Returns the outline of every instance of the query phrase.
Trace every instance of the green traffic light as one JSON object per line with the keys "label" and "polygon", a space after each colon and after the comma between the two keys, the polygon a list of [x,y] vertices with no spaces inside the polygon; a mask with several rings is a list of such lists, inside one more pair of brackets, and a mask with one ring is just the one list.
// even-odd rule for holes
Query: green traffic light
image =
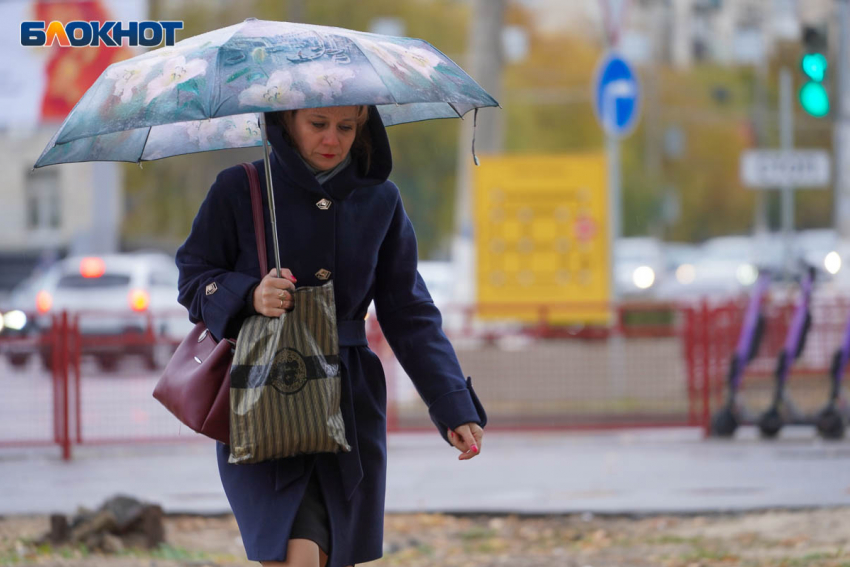
{"label": "green traffic light", "polygon": [[820,53],[810,53],[803,56],[801,62],[801,66],[804,73],[812,80],[819,83],[823,81],[827,70],[828,64],[826,57]]}
{"label": "green traffic light", "polygon": [[822,117],[828,114],[829,110],[829,98],[825,88],[818,82],[807,82],[801,89],[799,93],[800,102],[803,109],[811,115],[817,117]]}

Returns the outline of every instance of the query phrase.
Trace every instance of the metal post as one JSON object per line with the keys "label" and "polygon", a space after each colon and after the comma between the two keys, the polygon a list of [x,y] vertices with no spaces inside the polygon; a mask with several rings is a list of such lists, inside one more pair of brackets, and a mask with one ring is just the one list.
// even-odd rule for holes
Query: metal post
{"label": "metal post", "polygon": [[621,202],[621,162],[620,141],[613,133],[617,124],[616,90],[612,84],[607,88],[603,98],[604,115],[603,122],[607,123],[606,139],[608,198],[609,265],[610,307],[609,312],[611,333],[608,340],[608,376],[610,395],[617,399],[625,396],[626,373],[625,348],[624,339],[619,321],[619,295],[616,288],[615,265],[616,244],[621,235],[621,221],[622,217]]}
{"label": "metal post", "polygon": [[[713,368],[711,357],[713,352],[713,348],[709,317],[710,317],[709,307],[706,299],[702,299],[700,309],[700,336],[702,348],[702,419],[705,437],[709,437],[711,433],[711,372]],[[714,317],[711,317],[711,323],[714,323]]]}
{"label": "metal post", "polygon": [[61,421],[61,379],[59,371],[58,356],[60,344],[59,340],[60,330],[60,320],[58,315],[54,313],[51,317],[51,325],[49,334],[41,348],[45,351],[50,364],[50,368],[52,380],[53,414],[53,429],[54,441],[57,445],[61,443],[61,429],[60,425]]}
{"label": "metal post", "polygon": [[60,423],[61,432],[60,439],[63,460],[67,461],[71,460],[70,407],[69,365],[70,361],[69,344],[69,332],[68,315],[67,311],[63,311],[61,315],[59,338],[59,348],[56,354],[59,366],[59,374],[61,382],[61,407],[62,419]]}
{"label": "metal post", "polygon": [[[757,65],[755,71],[755,91],[754,126],[757,147],[762,148],[768,144],[766,121],[767,94],[766,83],[767,65]],[[755,192],[754,233],[758,236],[763,236],[768,233],[767,200],[768,193],[760,190]]]}
{"label": "metal post", "polygon": [[[454,218],[454,240],[452,244],[452,258],[456,272],[454,295],[459,302],[472,302],[476,296],[475,285],[475,257],[473,228],[472,167],[471,143],[473,134],[471,120],[465,120],[460,127]],[[471,76],[497,100],[501,99],[501,90],[503,59],[501,37],[505,11],[506,0],[472,0],[472,19],[468,60]],[[479,111],[476,141],[476,152],[481,153],[497,153],[502,150],[504,134],[504,110],[487,108]]]}
{"label": "metal post", "polygon": [[833,138],[835,177],[834,199],[835,201],[833,222],[839,236],[843,238],[850,238],[850,99],[850,73],[847,68],[850,63],[850,3],[846,0],[838,0],[838,13],[839,45],[836,69],[837,73],[835,104],[836,111]]}
{"label": "metal post", "polygon": [[74,413],[74,417],[76,433],[76,444],[83,444],[82,431],[82,397],[81,378],[80,363],[82,347],[82,340],[79,328],[79,321],[80,315],[77,313],[73,320],[71,335],[72,337],[72,362],[71,366],[74,374],[73,379],[74,405],[75,409]]}
{"label": "metal post", "polygon": [[289,22],[304,23],[305,21],[305,0],[290,0],[287,4],[287,18]]}
{"label": "metal post", "polygon": [[695,331],[696,309],[691,306],[685,308],[680,312],[684,314],[685,323],[683,336],[687,374],[688,410],[688,425],[698,425],[696,395],[697,397],[696,378],[696,358],[694,353],[695,349]]}
{"label": "metal post", "polygon": [[[793,150],[794,142],[793,105],[793,81],[791,73],[787,68],[782,68],[780,72],[780,97],[779,112],[781,149],[786,152]],[[794,187],[785,184],[782,188],[782,226],[784,247],[783,258],[783,266],[786,275],[790,273],[793,267],[791,263],[791,250],[794,227],[795,212],[794,205]]]}
{"label": "metal post", "polygon": [[613,309],[613,314],[619,299],[616,287],[614,259],[617,240],[621,237],[621,174],[620,141],[614,136],[606,133],[607,179],[609,200],[608,207],[609,241],[610,249],[609,275],[610,299]]}

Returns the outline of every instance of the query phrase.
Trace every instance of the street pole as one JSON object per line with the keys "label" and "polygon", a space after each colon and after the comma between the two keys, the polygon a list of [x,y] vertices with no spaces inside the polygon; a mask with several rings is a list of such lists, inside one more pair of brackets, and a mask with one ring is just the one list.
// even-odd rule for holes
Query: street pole
{"label": "street pole", "polygon": [[305,22],[305,0],[289,0],[287,7],[287,18],[289,22],[301,23]]}
{"label": "street pole", "polygon": [[[454,233],[452,245],[452,260],[456,274],[454,294],[457,301],[464,303],[474,302],[476,295],[476,263],[473,228],[472,169],[473,165],[471,150],[473,135],[472,113],[461,123],[459,139],[457,181],[455,198]],[[501,100],[503,56],[501,40],[505,9],[505,0],[472,0],[471,28],[468,64],[471,76],[489,93],[497,100]],[[477,130],[475,140],[477,153],[499,153],[503,147],[504,130],[503,125],[504,111],[500,109],[487,108],[479,110]]]}
{"label": "street pole", "polygon": [[850,238],[850,99],[850,73],[847,68],[850,63],[850,3],[846,0],[838,0],[838,27],[839,44],[837,62],[837,74],[835,104],[836,109],[833,137],[835,178],[834,195],[834,226],[840,238]]}
{"label": "street pole", "polygon": [[[783,67],[780,72],[780,95],[779,114],[781,149],[786,152],[792,151],[794,146],[793,102],[793,81],[791,73],[787,68]],[[783,257],[783,268],[786,276],[792,271],[791,260],[791,249],[795,215],[794,188],[787,184],[782,186],[782,226],[784,246]]]}
{"label": "street pole", "polygon": [[[753,114],[756,145],[760,149],[768,146],[768,138],[766,124],[766,109],[767,105],[766,96],[767,73],[766,64],[758,64],[755,69],[755,91],[754,95],[755,105]],[[756,237],[765,237],[769,231],[767,213],[767,193],[763,191],[755,191],[754,230]]]}
{"label": "street pole", "polygon": [[[616,286],[615,269],[615,256],[616,244],[621,236],[621,220],[622,216],[621,207],[621,172],[620,141],[618,137],[609,131],[606,131],[606,151],[608,194],[608,218],[610,247],[609,252],[609,270],[610,300],[612,307],[612,324],[616,324],[616,319],[619,296]],[[611,103],[611,111],[616,112],[616,105]],[[616,121],[616,115],[612,120]]]}

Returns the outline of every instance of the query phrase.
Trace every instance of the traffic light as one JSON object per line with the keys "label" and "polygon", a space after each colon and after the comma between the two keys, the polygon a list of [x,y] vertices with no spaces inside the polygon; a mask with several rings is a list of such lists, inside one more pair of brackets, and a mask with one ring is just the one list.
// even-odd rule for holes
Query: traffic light
{"label": "traffic light", "polygon": [[822,117],[828,115],[830,109],[829,96],[824,84],[828,69],[826,33],[820,29],[815,27],[805,27],[803,35],[803,40],[805,52],[801,59],[801,69],[807,78],[799,91],[799,98],[802,108],[811,115],[817,117]]}

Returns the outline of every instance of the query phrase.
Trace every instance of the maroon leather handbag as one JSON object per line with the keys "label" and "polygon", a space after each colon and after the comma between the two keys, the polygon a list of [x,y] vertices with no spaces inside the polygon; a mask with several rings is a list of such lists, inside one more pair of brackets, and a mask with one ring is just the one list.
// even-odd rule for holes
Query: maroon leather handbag
{"label": "maroon leather handbag", "polygon": [[[226,444],[230,443],[229,423],[230,413],[230,372],[236,344],[234,340],[226,339],[216,342],[203,322],[199,322],[178,347],[166,367],[153,392],[153,396],[184,424],[197,432]],[[243,162],[249,181],[254,227],[261,272],[263,276],[268,272],[266,252],[264,223],[258,173],[253,164]]]}

